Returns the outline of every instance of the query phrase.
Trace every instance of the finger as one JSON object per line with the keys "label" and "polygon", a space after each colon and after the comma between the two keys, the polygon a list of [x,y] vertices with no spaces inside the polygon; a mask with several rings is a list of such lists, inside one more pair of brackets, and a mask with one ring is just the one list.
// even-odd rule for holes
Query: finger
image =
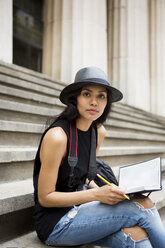
{"label": "finger", "polygon": [[114,184],[111,184],[114,186],[112,187],[120,191],[120,193],[121,191],[123,195],[125,193],[125,189],[121,188],[118,186]]}
{"label": "finger", "polygon": [[108,199],[111,200],[118,201],[122,201],[126,198],[122,195],[124,194],[119,194],[117,193],[116,195],[116,192],[111,192],[109,195]]}
{"label": "finger", "polygon": [[114,205],[124,200],[111,200],[107,203],[110,205]]}
{"label": "finger", "polygon": [[118,195],[124,196],[123,195],[125,192],[118,187],[119,188],[113,188],[113,186],[111,190]]}

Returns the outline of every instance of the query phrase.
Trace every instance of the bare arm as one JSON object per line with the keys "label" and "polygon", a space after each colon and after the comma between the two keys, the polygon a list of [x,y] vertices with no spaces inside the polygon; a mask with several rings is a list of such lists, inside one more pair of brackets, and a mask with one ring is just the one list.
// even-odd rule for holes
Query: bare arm
{"label": "bare arm", "polygon": [[100,148],[101,144],[102,145],[104,138],[106,134],[106,130],[103,125],[100,125],[97,129],[98,136],[97,140],[98,138],[97,144],[96,153],[97,155]]}

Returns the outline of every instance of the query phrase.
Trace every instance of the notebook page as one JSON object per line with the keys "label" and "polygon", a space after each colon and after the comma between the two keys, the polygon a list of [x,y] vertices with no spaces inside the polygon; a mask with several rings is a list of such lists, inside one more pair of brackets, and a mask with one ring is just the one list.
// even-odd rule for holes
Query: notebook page
{"label": "notebook page", "polygon": [[124,189],[127,190],[129,190],[133,188],[137,189],[140,188],[148,189],[152,188],[154,189],[160,186],[160,158],[157,158],[155,159],[140,163],[129,166],[122,167],[120,168],[119,181],[119,186]]}

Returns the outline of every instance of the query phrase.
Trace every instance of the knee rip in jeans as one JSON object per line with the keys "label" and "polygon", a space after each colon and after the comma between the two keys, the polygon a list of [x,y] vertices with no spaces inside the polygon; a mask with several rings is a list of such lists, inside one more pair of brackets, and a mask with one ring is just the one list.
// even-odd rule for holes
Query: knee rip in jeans
{"label": "knee rip in jeans", "polygon": [[[135,199],[134,202],[137,207],[143,211],[147,211],[146,212],[151,214],[152,216],[153,214],[152,208],[154,205],[152,202],[152,200],[150,204],[152,204],[150,206],[146,207],[143,206],[139,201]],[[148,208],[149,207],[151,208]]]}
{"label": "knee rip in jeans", "polygon": [[135,248],[136,247],[136,243],[139,242],[144,241],[148,239],[148,237],[142,238],[144,239],[135,240],[133,239],[131,233],[126,234],[122,228],[122,231],[124,235],[125,240],[126,240],[128,243],[130,239],[133,243],[133,247]]}

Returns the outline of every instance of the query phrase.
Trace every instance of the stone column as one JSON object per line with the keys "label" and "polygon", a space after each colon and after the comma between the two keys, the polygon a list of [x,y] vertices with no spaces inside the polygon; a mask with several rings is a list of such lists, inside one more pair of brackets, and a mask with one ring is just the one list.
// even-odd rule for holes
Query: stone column
{"label": "stone column", "polygon": [[164,101],[165,97],[165,1],[163,0],[153,0],[149,2],[150,24],[150,70],[151,92],[151,111],[154,113],[165,116],[165,105]]}
{"label": "stone column", "polygon": [[115,86],[119,87],[124,94],[124,98],[123,102],[146,110],[150,110],[150,99],[149,76],[149,55],[148,48],[149,44],[148,23],[148,0],[114,0],[112,1],[108,1],[108,45],[110,48],[108,54],[108,60],[109,74],[112,81]]}
{"label": "stone column", "polygon": [[0,30],[1,34],[0,35],[1,39],[0,46],[0,60],[1,60],[8,63],[12,63],[12,59],[13,35],[13,15],[12,17],[13,1],[11,0],[0,0]]}
{"label": "stone column", "polygon": [[61,42],[62,22],[62,1],[60,0],[45,0],[44,3],[44,25],[43,46],[43,55],[42,72],[56,79],[60,80],[61,72],[61,46],[62,40]]}
{"label": "stone column", "polygon": [[127,46],[127,1],[113,0],[112,1],[108,1],[108,7],[107,5],[108,11],[108,58],[108,69],[109,79],[114,86],[122,90],[125,99],[127,99],[127,90],[126,86],[127,80],[127,53],[128,55]]}
{"label": "stone column", "polygon": [[43,72],[53,77],[53,78],[68,82],[72,81],[77,70],[82,67],[91,65],[100,67],[105,71],[107,71],[107,33],[106,26],[107,28],[106,9],[106,0],[82,0],[45,0],[45,14],[44,20],[45,24],[44,45],[43,68]]}

